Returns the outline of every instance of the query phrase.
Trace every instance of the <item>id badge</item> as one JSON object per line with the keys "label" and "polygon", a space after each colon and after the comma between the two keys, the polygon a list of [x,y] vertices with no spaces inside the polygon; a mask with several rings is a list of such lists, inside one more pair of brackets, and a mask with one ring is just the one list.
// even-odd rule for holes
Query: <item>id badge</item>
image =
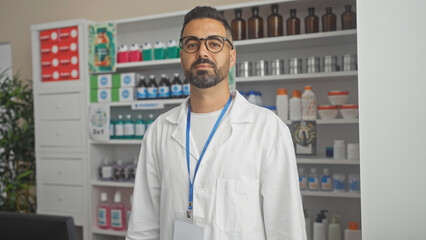
{"label": "id badge", "polygon": [[185,220],[187,219],[180,219],[178,217],[175,221],[174,228],[173,240],[203,240],[204,231],[204,227],[198,226],[193,224],[191,219]]}

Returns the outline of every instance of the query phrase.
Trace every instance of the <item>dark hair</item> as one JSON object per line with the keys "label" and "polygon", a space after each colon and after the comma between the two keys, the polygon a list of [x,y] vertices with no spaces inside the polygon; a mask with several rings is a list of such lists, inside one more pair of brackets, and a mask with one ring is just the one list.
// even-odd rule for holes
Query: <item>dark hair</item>
{"label": "dark hair", "polygon": [[181,38],[186,25],[191,21],[195,19],[199,19],[208,18],[216,20],[222,23],[225,28],[227,36],[226,37],[232,41],[232,35],[230,25],[221,12],[220,12],[215,8],[207,6],[198,6],[189,11],[185,16],[183,26],[181,30]]}

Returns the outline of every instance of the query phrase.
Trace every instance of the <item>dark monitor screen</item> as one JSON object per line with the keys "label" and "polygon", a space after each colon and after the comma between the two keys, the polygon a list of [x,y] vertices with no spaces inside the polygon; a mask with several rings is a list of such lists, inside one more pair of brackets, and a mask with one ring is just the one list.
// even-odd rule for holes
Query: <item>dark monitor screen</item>
{"label": "dark monitor screen", "polygon": [[0,239],[3,240],[77,240],[77,235],[73,219],[72,217],[54,216],[49,215],[29,214],[6,212],[0,212]]}

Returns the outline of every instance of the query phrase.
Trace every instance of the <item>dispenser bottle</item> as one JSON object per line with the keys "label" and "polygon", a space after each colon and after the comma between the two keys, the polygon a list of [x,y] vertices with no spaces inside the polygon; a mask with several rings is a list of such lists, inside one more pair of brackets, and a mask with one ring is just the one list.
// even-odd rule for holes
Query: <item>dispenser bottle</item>
{"label": "dispenser bottle", "polygon": [[142,115],[140,114],[138,114],[138,118],[135,124],[135,138],[138,139],[143,139],[144,133],[145,135],[146,128],[145,123],[142,118]]}
{"label": "dispenser bottle", "polygon": [[155,80],[155,76],[154,75],[150,75],[150,79],[148,85],[147,93],[148,93],[147,97],[150,99],[153,99],[158,98],[158,86]]}
{"label": "dispenser bottle", "polygon": [[283,36],[283,17],[279,14],[278,13],[278,5],[275,4],[271,6],[272,12],[272,14],[267,18],[268,28],[268,37],[272,37]]}
{"label": "dispenser bottle", "polygon": [[302,120],[312,121],[317,119],[316,118],[317,114],[317,110],[316,97],[313,91],[311,86],[305,86],[305,90],[303,94],[302,95]]}
{"label": "dispenser bottle", "polygon": [[180,98],[184,95],[183,94],[182,84],[179,78],[179,74],[175,72],[173,81],[171,85],[171,97],[174,98]]}
{"label": "dispenser bottle", "polygon": [[240,16],[242,16],[242,12],[241,9],[237,9],[235,10],[235,14],[236,18],[231,21],[231,27],[232,37],[234,41],[238,40],[242,40],[246,39],[246,21]]}
{"label": "dispenser bottle", "polygon": [[111,206],[111,227],[113,230],[122,231],[126,230],[126,216],[125,207],[123,203],[122,204],[121,196],[120,192],[117,191],[114,196],[114,202]]}
{"label": "dispenser bottle", "polygon": [[97,208],[97,223],[98,227],[103,229],[107,229],[111,228],[111,227],[110,206],[108,202],[107,193],[103,192],[102,192],[100,196],[100,201]]}
{"label": "dispenser bottle", "polygon": [[259,8],[257,7],[253,7],[252,10],[253,16],[249,18],[248,22],[249,28],[249,39],[263,38],[263,19],[258,15],[259,11]]}
{"label": "dispenser bottle", "polygon": [[123,117],[120,113],[120,115],[118,115],[118,119],[116,123],[115,124],[115,138],[118,139],[123,139],[124,137],[124,124]]}
{"label": "dispenser bottle", "polygon": [[326,226],[324,222],[323,223],[324,217],[325,216],[321,213],[320,212],[317,216],[315,223],[314,221],[313,230],[313,240],[327,240],[326,233]]}
{"label": "dispenser bottle", "polygon": [[137,100],[143,100],[147,98],[147,86],[145,80],[145,76],[143,75],[141,75],[139,79],[139,81],[136,90],[136,94]]}
{"label": "dispenser bottle", "polygon": [[289,102],[290,104],[290,120],[294,121],[298,121],[302,120],[302,103],[299,92],[297,90],[293,90],[292,99],[291,98]]}
{"label": "dispenser bottle", "polygon": [[300,34],[300,19],[296,17],[296,9],[290,9],[290,18],[287,19],[286,23],[287,31],[287,35],[295,35]]}
{"label": "dispenser bottle", "polygon": [[277,89],[276,103],[277,111],[277,115],[284,121],[288,120],[289,102],[287,91],[287,89],[283,88],[285,89]]}
{"label": "dispenser bottle", "polygon": [[326,12],[322,17],[322,31],[325,32],[332,31],[336,31],[336,16],[333,12],[332,14],[332,9],[331,7],[327,7],[325,8]]}
{"label": "dispenser bottle", "polygon": [[319,20],[318,16],[315,15],[315,8],[313,7],[309,8],[308,9],[308,15],[305,19],[305,33],[315,33],[319,32]]}
{"label": "dispenser bottle", "polygon": [[159,90],[159,94],[158,97],[161,98],[165,99],[166,98],[170,98],[171,94],[170,93],[170,82],[168,80],[166,75],[164,74],[162,74],[158,89]]}
{"label": "dispenser bottle", "polygon": [[346,5],[345,8],[345,12],[343,12],[341,16],[342,26],[342,30],[351,29],[355,29],[356,27],[356,14],[355,12],[351,10],[351,5]]}
{"label": "dispenser bottle", "polygon": [[135,134],[135,129],[134,122],[133,122],[130,114],[127,114],[126,119],[126,121],[124,123],[124,138],[127,139],[133,139]]}
{"label": "dispenser bottle", "polygon": [[328,240],[341,240],[341,229],[340,224],[337,223],[337,219],[335,218],[341,217],[338,215],[333,215],[332,218],[332,220],[328,227]]}
{"label": "dispenser bottle", "polygon": [[344,234],[344,240],[361,240],[361,231],[357,222],[349,222],[349,229],[345,229]]}

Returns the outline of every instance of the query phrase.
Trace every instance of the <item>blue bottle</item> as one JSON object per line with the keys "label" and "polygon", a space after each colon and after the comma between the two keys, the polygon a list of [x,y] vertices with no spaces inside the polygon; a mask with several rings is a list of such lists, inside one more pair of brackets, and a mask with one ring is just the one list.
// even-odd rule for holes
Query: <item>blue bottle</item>
{"label": "blue bottle", "polygon": [[150,80],[148,84],[148,88],[147,91],[148,95],[148,99],[154,99],[158,98],[158,86],[155,80],[155,76],[154,75],[150,75]]}
{"label": "blue bottle", "polygon": [[183,85],[183,96],[186,97],[190,95],[190,84],[188,80],[186,79],[185,78]]}
{"label": "blue bottle", "polygon": [[164,98],[162,99],[169,98],[170,98],[170,83],[167,76],[164,74],[162,74],[158,89],[159,91],[159,98]]}
{"label": "blue bottle", "polygon": [[138,85],[136,89],[136,96],[137,100],[143,100],[147,98],[147,86],[145,82],[145,78],[142,74],[140,77]]}
{"label": "blue bottle", "polygon": [[171,97],[174,98],[179,98],[183,97],[183,93],[182,84],[179,78],[179,74],[175,72],[174,77],[171,87]]}

